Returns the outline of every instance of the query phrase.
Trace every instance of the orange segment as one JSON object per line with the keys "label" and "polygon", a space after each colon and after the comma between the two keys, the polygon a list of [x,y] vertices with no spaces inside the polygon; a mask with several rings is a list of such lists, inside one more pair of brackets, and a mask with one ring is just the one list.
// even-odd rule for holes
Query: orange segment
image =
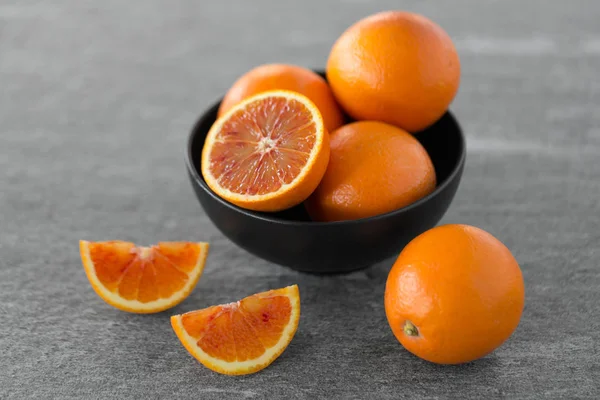
{"label": "orange segment", "polygon": [[[93,245],[90,247],[86,246],[90,258],[94,260],[95,268],[97,277],[108,290],[114,291],[121,280],[121,276],[127,271],[127,268],[134,260],[137,256],[133,250],[135,246],[133,243],[121,242],[105,242],[105,246]],[[106,251],[106,248],[109,248],[113,251]]]}
{"label": "orange segment", "polygon": [[268,297],[250,297],[242,300],[240,306],[243,313],[248,324],[261,340],[262,344],[267,347],[271,347],[275,345],[289,320],[289,316],[292,312],[290,303],[287,298],[280,296],[270,296]]}
{"label": "orange segment", "polygon": [[155,250],[160,254],[165,257],[175,266],[183,272],[187,273],[193,270],[196,266],[196,262],[202,254],[204,247],[200,246],[196,243],[182,242],[160,242],[155,246]]}
{"label": "orange segment", "polygon": [[202,273],[209,247],[208,243],[170,242],[162,242],[150,247],[141,247],[129,242],[117,241],[96,242],[80,241],[80,253],[85,271],[93,288],[100,297],[108,303],[121,310],[138,313],[151,313],[163,311],[176,305],[186,298],[197,283]]}
{"label": "orange segment", "polygon": [[249,98],[232,108],[215,122],[206,138],[202,156],[202,174],[209,187],[222,198],[241,207],[259,211],[278,211],[301,203],[313,192],[324,175],[329,159],[329,137],[324,127],[322,117],[314,104],[303,95],[288,91],[269,91]]}
{"label": "orange segment", "polygon": [[234,303],[219,305],[171,317],[171,324],[177,336],[187,350],[200,362],[209,369],[223,374],[234,375],[254,373],[267,367],[282,353],[291,341],[296,331],[300,315],[300,300],[297,284],[287,287],[256,294]]}

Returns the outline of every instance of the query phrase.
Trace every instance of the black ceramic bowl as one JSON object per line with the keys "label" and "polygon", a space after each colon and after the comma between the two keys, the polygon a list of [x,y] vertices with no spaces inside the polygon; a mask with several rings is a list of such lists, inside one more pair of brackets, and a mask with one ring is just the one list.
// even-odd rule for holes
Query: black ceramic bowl
{"label": "black ceramic bowl", "polygon": [[201,153],[206,135],[216,118],[219,101],[202,114],[189,136],[186,159],[189,176],[196,195],[207,215],[220,231],[233,242],[249,252],[266,260],[301,271],[315,273],[340,273],[361,269],[398,254],[408,242],[421,233],[435,226],[447,210],[455,194],[461,178],[466,156],[465,139],[456,120],[449,111],[433,126],[415,135],[427,151],[434,165],[437,177],[437,187],[431,194],[408,206],[383,215],[358,220],[335,222],[312,222],[301,205],[279,213],[261,213],[240,208],[218,197],[206,184],[201,173]]}

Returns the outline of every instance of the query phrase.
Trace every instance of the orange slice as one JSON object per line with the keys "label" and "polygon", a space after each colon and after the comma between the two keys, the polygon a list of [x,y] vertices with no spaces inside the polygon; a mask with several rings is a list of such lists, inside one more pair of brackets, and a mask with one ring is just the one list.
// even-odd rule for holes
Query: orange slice
{"label": "orange slice", "polygon": [[300,302],[298,286],[293,285],[288,287],[252,295],[234,303],[219,305],[171,317],[171,324],[178,338],[191,355],[209,369],[226,375],[238,375],[254,373],[266,368],[283,352],[291,341],[296,331],[300,315]]}
{"label": "orange slice", "polygon": [[303,202],[316,188],[323,177],[329,160],[329,137],[318,109],[307,97],[296,92],[276,90],[264,92],[246,99],[232,108],[214,123],[206,137],[202,155],[202,174],[209,187],[222,198],[241,207],[258,211],[277,211],[289,208]]}
{"label": "orange slice", "polygon": [[196,285],[203,271],[209,247],[208,243],[172,242],[162,242],[150,247],[141,247],[129,242],[119,241],[93,242],[80,241],[80,252],[84,269],[93,288],[99,296],[109,304],[121,310],[136,313],[153,313],[163,311],[174,306],[184,300]]}

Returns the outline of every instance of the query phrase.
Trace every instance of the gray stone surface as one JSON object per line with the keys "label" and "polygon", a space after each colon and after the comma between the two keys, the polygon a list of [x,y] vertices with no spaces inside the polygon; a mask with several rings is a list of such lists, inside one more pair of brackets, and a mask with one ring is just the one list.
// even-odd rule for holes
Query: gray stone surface
{"label": "gray stone surface", "polygon": [[[358,1],[329,2],[221,1],[2,1],[0,12],[0,399],[113,398],[125,399],[334,398],[599,398],[600,266],[600,6],[598,1]],[[442,367],[423,362],[404,351],[388,329],[382,304],[384,282],[392,260],[351,275],[320,277],[298,274],[253,257],[228,242],[207,220],[193,194],[184,172],[183,153],[187,132],[200,111],[224,92],[237,75],[260,63],[279,61],[321,68],[333,41],[351,22],[376,11],[399,7],[423,13],[440,23],[454,38],[463,63],[461,91],[452,106],[468,135],[468,160],[463,182],[443,222],[469,223],[487,230],[505,242],[522,265],[528,296],[521,324],[512,338],[492,355],[466,366]],[[252,376],[232,378],[214,374],[195,362],[178,343],[169,325],[168,316],[296,282],[301,286],[303,308],[300,328],[290,347],[270,368]],[[90,288],[78,258],[77,240],[121,238],[147,244],[160,240],[205,240],[213,243],[204,277],[188,300],[170,312],[147,316],[124,314],[103,303]]]}

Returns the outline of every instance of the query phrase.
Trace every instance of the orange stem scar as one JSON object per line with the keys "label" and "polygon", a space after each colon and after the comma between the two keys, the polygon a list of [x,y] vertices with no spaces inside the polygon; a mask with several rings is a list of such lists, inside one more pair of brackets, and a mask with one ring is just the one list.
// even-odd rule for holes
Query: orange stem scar
{"label": "orange stem scar", "polygon": [[414,336],[419,336],[419,332],[416,326],[411,322],[407,320],[404,325],[403,328],[404,333],[409,336],[416,337]]}

